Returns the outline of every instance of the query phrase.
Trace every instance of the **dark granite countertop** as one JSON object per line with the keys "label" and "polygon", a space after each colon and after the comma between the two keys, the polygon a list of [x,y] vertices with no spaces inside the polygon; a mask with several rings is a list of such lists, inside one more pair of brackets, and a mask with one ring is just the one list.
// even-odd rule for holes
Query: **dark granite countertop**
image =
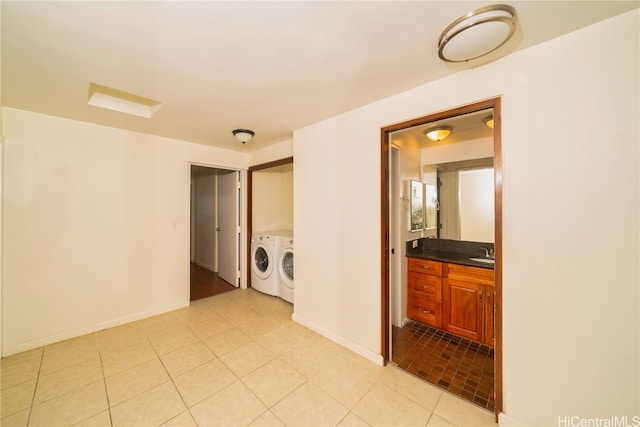
{"label": "dark granite countertop", "polygon": [[489,269],[494,269],[494,264],[492,264],[470,260],[471,256],[464,254],[452,252],[432,251],[424,251],[420,249],[414,249],[407,252],[406,256],[408,257],[417,258],[464,265]]}
{"label": "dark granite countertop", "polygon": [[494,264],[471,260],[470,258],[485,258],[485,248],[494,249],[494,243],[473,242],[428,238],[420,238],[406,242],[406,256],[410,257],[437,261],[465,265],[489,269],[495,269]]}

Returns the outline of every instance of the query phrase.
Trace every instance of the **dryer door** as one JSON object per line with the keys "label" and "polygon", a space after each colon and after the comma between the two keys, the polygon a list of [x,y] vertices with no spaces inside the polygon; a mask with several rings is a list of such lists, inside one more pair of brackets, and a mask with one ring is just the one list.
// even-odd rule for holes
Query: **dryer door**
{"label": "dryer door", "polygon": [[252,269],[258,278],[262,279],[266,279],[271,275],[273,268],[273,263],[270,258],[269,253],[266,247],[262,244],[256,244],[252,252]]}
{"label": "dryer door", "polygon": [[281,257],[280,264],[280,271],[283,284],[292,289],[293,287],[294,271],[294,266],[293,261],[294,257],[293,250],[289,249],[284,252]]}

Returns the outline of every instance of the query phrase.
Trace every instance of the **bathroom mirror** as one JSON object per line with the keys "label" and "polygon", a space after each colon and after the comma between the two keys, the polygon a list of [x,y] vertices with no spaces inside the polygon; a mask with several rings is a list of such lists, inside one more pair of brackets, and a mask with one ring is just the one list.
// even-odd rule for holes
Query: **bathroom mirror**
{"label": "bathroom mirror", "polygon": [[438,225],[435,237],[453,240],[457,240],[494,243],[494,181],[493,158],[483,158],[424,166],[428,169],[436,168],[439,187],[437,198],[438,213],[437,218]]}
{"label": "bathroom mirror", "polygon": [[[493,167],[494,145],[493,130],[490,126],[493,110],[489,108],[469,113],[454,116],[400,130],[391,135],[391,143],[403,148],[403,153],[407,153],[401,160],[406,163],[407,170],[414,165],[419,166],[420,176],[413,175],[416,195],[420,194],[419,187],[424,183],[423,201],[425,206],[420,209],[420,202],[413,198],[412,188],[410,231],[419,231],[422,227],[423,237],[486,242],[494,242],[494,194]],[[431,141],[425,135],[425,130],[437,126],[449,126],[454,129],[446,139],[439,141]],[[467,177],[475,175],[491,176],[491,182],[487,178],[482,185],[469,183]],[[492,169],[484,172],[464,172],[476,169]],[[461,193],[459,176],[463,176]],[[492,207],[478,211],[479,206]],[[488,189],[490,185],[490,191],[481,191],[478,189]],[[475,221],[481,217],[483,221]]]}
{"label": "bathroom mirror", "polygon": [[409,200],[410,206],[409,213],[410,211],[410,231],[421,231],[424,226],[424,186],[422,182],[411,180],[409,182],[409,192],[410,196]]}

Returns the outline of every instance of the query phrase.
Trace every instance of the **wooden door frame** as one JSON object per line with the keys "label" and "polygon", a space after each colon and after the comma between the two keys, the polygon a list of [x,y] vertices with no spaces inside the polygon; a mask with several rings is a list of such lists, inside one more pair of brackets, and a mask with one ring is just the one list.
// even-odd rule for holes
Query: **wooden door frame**
{"label": "wooden door frame", "polygon": [[495,376],[494,380],[495,400],[495,411],[496,422],[503,407],[503,383],[502,370],[503,364],[502,353],[503,347],[502,324],[502,170],[501,98],[497,97],[388,126],[381,129],[381,184],[381,303],[382,323],[381,331],[382,347],[381,352],[385,365],[390,361],[390,286],[389,271],[390,253],[389,230],[390,208],[389,168],[390,152],[390,133],[424,124],[486,109],[493,108],[494,124],[494,159],[495,225],[495,330],[496,337],[495,346]]}
{"label": "wooden door frame", "polygon": [[247,264],[247,288],[251,288],[251,245],[252,225],[253,213],[252,209],[253,179],[252,175],[254,171],[256,171],[293,163],[293,156],[269,162],[256,165],[249,167],[247,175],[247,234],[246,238]]}

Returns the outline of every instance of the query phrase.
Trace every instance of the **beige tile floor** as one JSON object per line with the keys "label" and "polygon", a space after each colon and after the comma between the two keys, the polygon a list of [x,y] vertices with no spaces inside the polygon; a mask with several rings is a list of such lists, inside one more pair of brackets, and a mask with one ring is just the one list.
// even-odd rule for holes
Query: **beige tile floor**
{"label": "beige tile floor", "polygon": [[249,289],[235,291],[193,302],[189,307],[4,358],[0,363],[1,386],[0,422],[2,426],[160,426],[494,426],[493,415],[442,391],[392,366],[381,367],[291,321],[292,305]]}

